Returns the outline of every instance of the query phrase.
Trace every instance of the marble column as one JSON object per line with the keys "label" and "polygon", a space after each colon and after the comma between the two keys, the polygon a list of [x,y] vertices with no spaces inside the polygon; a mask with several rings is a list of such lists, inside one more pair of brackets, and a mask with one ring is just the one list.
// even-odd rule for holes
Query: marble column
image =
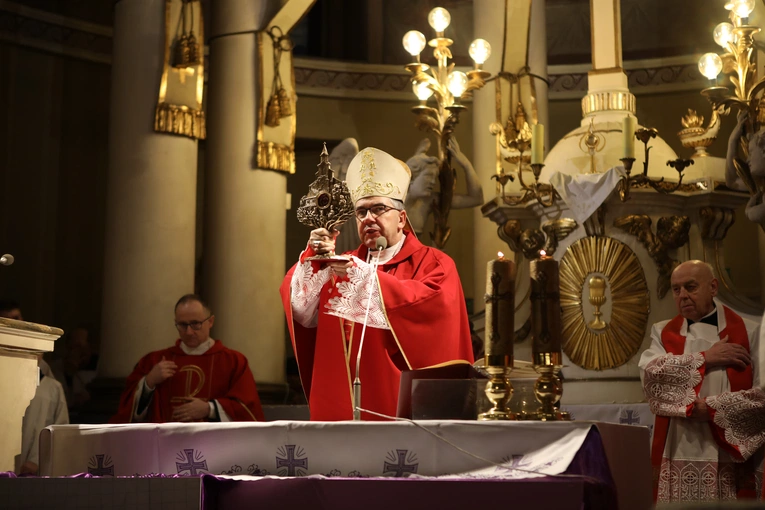
{"label": "marble column", "polygon": [[155,133],[153,127],[163,62],[165,0],[120,0],[115,5],[115,16],[112,60],[104,281],[103,298],[102,343],[98,375],[109,378],[126,377],[140,357],[149,352],[172,344],[177,336],[173,321],[173,307],[178,298],[194,289],[197,141],[185,137]]}
{"label": "marble column", "polygon": [[[496,173],[496,138],[489,133],[489,125],[496,120],[495,93],[494,82],[490,82],[482,91],[474,93],[473,110],[474,153],[473,162],[483,188],[485,202],[497,197],[496,182],[490,178]],[[518,69],[506,69],[510,72],[516,72],[524,65],[528,65],[532,73],[543,77],[547,76],[545,17],[545,0],[531,0],[530,22],[528,37],[507,37],[508,52],[528,57],[517,62]],[[474,280],[475,312],[481,311],[485,307],[480,297],[485,293],[486,261],[496,257],[497,251],[509,252],[509,248],[497,235],[497,225],[482,215],[480,208],[475,208],[474,213]],[[505,22],[505,3],[494,0],[474,0],[474,36],[485,38],[492,46],[492,56],[483,67],[495,75],[501,68],[502,63]],[[547,84],[539,79],[535,79],[538,122],[548,124]],[[528,285],[528,265],[525,260],[518,268],[518,282],[525,282],[523,288],[516,288],[516,296],[525,296]],[[524,87],[521,99],[529,115],[531,115],[528,87]],[[523,325],[528,315],[528,306],[516,316],[516,327]],[[517,182],[505,185],[508,194],[519,189]],[[517,9],[520,3],[508,2],[509,7]],[[528,50],[519,46],[528,44]],[[515,112],[514,106],[508,111]]]}
{"label": "marble column", "polygon": [[255,32],[264,28],[278,10],[281,2],[274,0],[217,0],[212,2],[205,180],[205,221],[203,254],[204,272],[204,292],[217,317],[213,334],[227,345],[245,354],[258,382],[280,383],[285,381],[284,367],[285,349],[284,315],[278,291],[285,273],[286,173],[256,168],[255,149],[258,110],[259,56]]}

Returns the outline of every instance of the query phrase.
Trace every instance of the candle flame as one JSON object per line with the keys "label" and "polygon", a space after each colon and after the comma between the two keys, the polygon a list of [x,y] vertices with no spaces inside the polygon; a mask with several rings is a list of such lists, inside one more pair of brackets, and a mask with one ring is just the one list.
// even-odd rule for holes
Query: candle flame
{"label": "candle flame", "polygon": [[498,251],[497,255],[498,259],[504,259],[504,255],[503,252],[499,251]]}
{"label": "candle flame", "polygon": [[545,250],[540,250],[539,255],[540,253],[540,257],[545,257],[547,255]]}

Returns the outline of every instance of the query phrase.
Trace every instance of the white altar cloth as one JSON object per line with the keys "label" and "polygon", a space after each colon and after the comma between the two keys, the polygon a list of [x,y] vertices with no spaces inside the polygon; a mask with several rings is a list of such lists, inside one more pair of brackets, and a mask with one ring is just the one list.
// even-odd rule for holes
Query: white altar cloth
{"label": "white altar cloth", "polygon": [[[445,476],[459,474],[463,478],[481,478],[488,472],[494,478],[525,476],[522,469],[552,474],[564,472],[590,430],[597,427],[620,500],[647,498],[650,506],[649,430],[644,427],[578,421],[546,423],[530,422],[420,421],[432,434],[409,422],[301,422],[280,421],[260,423],[85,425],[51,426],[42,432],[40,449],[41,475],[66,476],[87,472],[101,476],[125,476],[155,473],[190,475],[203,473],[240,475],[364,477],[419,475],[424,476]],[[460,451],[442,439],[492,463],[506,465],[503,469]]]}

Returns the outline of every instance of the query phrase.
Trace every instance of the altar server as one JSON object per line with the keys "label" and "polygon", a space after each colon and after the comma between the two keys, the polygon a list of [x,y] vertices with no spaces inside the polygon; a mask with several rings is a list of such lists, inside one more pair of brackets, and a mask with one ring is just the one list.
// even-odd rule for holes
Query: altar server
{"label": "altar server", "polygon": [[765,442],[765,394],[760,388],[763,371],[764,347],[759,340],[759,325],[741,317],[717,300],[718,284],[709,265],[697,260],[681,263],[671,274],[671,287],[679,314],[671,320],[659,322],[652,327],[652,346],[642,354],[639,364],[645,394],[656,417],[651,455],[654,474],[654,498],[660,502],[722,500],[763,497],[762,480],[763,446]]}

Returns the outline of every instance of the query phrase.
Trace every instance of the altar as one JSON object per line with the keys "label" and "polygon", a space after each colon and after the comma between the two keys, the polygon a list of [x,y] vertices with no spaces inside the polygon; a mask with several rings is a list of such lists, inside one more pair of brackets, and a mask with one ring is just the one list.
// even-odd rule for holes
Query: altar
{"label": "altar", "polygon": [[487,496],[484,491],[504,495],[515,494],[514,499],[542,503],[538,508],[564,508],[563,501],[578,502],[571,508],[588,508],[597,501],[604,503],[617,501],[620,509],[645,509],[651,506],[651,490],[648,428],[595,422],[486,422],[462,421],[376,422],[280,422],[254,423],[95,425],[50,426],[41,436],[41,474],[54,477],[90,476],[117,481],[147,479],[170,485],[181,477],[202,477],[200,493],[206,508],[234,508],[241,498],[256,497],[261,501],[296,503],[318,495],[335,508],[350,505],[346,495],[354,493],[374,508],[394,497],[413,498],[420,503],[462,495],[461,500]]}

